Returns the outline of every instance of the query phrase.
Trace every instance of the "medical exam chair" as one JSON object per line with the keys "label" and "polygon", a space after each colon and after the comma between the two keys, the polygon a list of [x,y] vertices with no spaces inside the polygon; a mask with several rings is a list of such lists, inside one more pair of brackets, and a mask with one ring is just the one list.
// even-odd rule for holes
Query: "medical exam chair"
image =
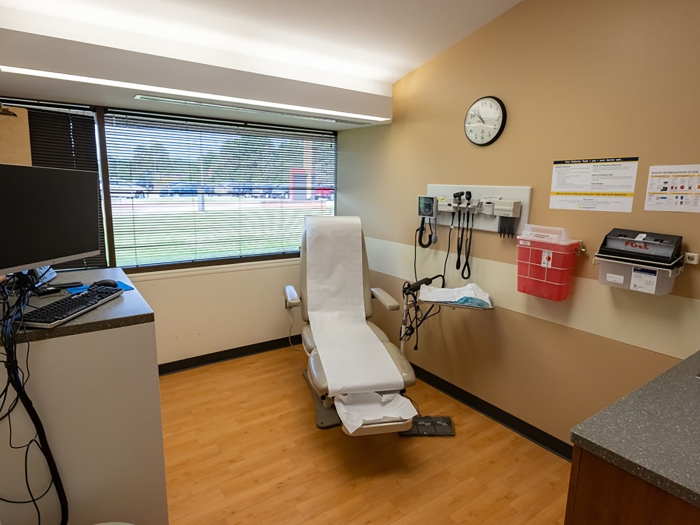
{"label": "medical exam chair", "polygon": [[[291,285],[284,287],[285,305],[287,309],[299,308],[304,325],[301,332],[303,347],[308,357],[307,367],[304,374],[316,399],[317,423],[318,428],[327,428],[342,424],[334,408],[334,399],[329,394],[328,382],[309,320],[307,285],[308,280],[307,269],[308,258],[307,247],[308,221],[302,237],[300,265],[300,293]],[[406,388],[415,384],[415,374],[409,362],[397,347],[390,342],[386,334],[370,320],[373,314],[372,299],[376,299],[386,310],[399,310],[399,304],[386,292],[379,288],[370,288],[369,269],[364,238],[360,230],[361,239],[362,289],[364,300],[364,311],[366,324],[376,336],[400,373],[403,383],[403,389],[397,392],[403,394]],[[343,424],[344,433],[356,436],[406,431],[412,427],[412,420],[399,421],[365,424],[351,433]],[[373,366],[369,362],[367,366]]]}

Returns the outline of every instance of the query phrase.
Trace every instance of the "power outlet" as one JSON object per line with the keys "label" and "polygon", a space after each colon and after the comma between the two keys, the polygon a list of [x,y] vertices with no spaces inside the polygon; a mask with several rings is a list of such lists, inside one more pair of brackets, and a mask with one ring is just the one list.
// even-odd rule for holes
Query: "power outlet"
{"label": "power outlet", "polygon": [[696,265],[700,264],[700,256],[696,253],[692,253],[686,252],[684,258],[684,260],[685,264]]}

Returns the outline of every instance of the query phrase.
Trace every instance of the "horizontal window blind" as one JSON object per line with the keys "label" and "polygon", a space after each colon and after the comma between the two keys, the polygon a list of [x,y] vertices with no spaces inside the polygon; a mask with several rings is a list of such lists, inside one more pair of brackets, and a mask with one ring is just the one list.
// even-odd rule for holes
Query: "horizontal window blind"
{"label": "horizontal window blind", "polygon": [[[28,113],[32,166],[99,172],[97,147],[95,117],[94,112],[80,109],[70,109],[63,107],[49,108],[39,108],[29,106]],[[98,268],[107,266],[102,204],[101,196],[99,196],[98,217],[100,236],[99,242],[100,254],[92,257],[54,265],[55,269]]]}
{"label": "horizontal window blind", "polygon": [[336,136],[333,132],[300,130],[203,121],[192,119],[108,112],[105,125],[116,256],[118,266],[135,267],[298,252],[305,215],[333,215],[335,210]]}

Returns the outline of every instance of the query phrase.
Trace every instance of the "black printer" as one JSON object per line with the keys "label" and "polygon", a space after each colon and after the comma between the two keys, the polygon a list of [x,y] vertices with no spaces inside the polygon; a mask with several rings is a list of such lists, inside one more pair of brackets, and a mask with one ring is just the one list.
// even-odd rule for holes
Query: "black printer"
{"label": "black printer", "polygon": [[640,263],[649,266],[663,268],[676,268],[683,265],[682,242],[682,236],[677,236],[616,228],[607,234],[601,245],[596,257],[603,259]]}

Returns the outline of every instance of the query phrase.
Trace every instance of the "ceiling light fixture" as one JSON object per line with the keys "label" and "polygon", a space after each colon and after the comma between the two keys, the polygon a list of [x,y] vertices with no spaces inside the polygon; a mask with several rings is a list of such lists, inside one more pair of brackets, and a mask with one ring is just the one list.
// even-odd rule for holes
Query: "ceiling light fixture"
{"label": "ceiling light fixture", "polygon": [[248,108],[203,102],[146,95],[136,94],[133,99],[144,101],[170,104],[201,108],[218,109],[253,114],[258,114],[280,116],[292,118],[326,122],[331,123],[335,123],[339,122],[337,119],[288,113],[278,112],[268,110]]}
{"label": "ceiling light fixture", "polygon": [[389,122],[390,118],[309,107],[274,102],[264,101],[184,90],[119,81],[37,70],[0,65],[0,72],[40,77],[44,78],[69,81],[127,89],[209,100],[291,111],[296,111],[321,115],[377,122]]}

